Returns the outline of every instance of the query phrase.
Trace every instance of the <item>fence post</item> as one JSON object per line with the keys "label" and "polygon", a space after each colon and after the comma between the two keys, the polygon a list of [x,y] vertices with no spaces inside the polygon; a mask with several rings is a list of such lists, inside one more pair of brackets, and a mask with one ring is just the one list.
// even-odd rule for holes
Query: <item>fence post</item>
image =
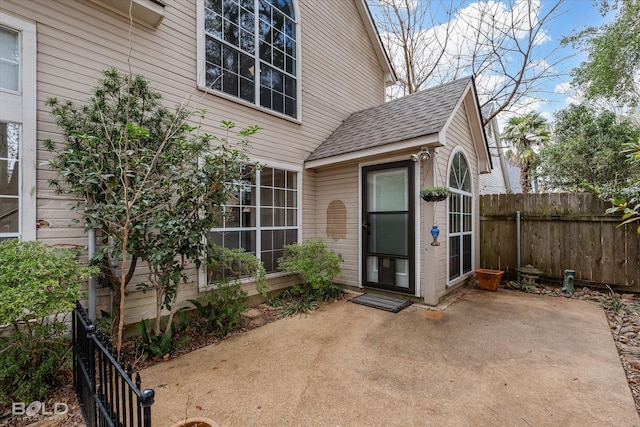
{"label": "fence post", "polygon": [[73,376],[73,387],[76,394],[78,390],[78,373],[79,371],[77,363],[78,363],[78,353],[76,347],[78,344],[77,340],[77,336],[78,320],[77,322],[78,311],[77,306],[78,302],[76,300],[76,306],[73,311],[72,318],[72,367],[74,375]]}
{"label": "fence post", "polygon": [[154,398],[155,394],[154,390],[150,389],[146,389],[141,392],[141,405],[143,409],[143,427],[151,427],[151,406],[154,402]]}
{"label": "fence post", "polygon": [[[89,383],[90,392],[92,397],[95,396],[96,390],[95,354],[96,325],[90,324],[86,328],[87,352],[87,356]],[[93,418],[91,421],[93,426],[98,426],[98,413],[95,399],[91,398],[91,410],[87,411],[89,416]]]}

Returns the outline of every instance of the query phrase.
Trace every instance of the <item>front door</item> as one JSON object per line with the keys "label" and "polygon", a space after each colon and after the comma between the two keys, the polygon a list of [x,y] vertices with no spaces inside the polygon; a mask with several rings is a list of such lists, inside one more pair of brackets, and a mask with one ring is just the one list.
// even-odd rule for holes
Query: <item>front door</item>
{"label": "front door", "polygon": [[415,294],[414,261],[414,186],[413,181],[414,163],[410,160],[364,167],[362,177],[362,193],[363,209],[362,228],[363,260],[362,258],[363,272],[362,283],[366,286],[409,294]]}

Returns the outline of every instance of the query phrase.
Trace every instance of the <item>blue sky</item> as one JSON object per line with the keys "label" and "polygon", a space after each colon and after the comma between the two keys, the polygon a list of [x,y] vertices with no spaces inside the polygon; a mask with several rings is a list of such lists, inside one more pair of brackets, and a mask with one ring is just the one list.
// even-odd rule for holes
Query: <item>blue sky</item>
{"label": "blue sky", "polygon": [[[562,6],[564,12],[548,27],[552,45],[558,44],[562,37],[581,30],[589,26],[599,27],[613,19],[615,15],[610,13],[606,17],[602,16],[592,0],[565,0]],[[587,57],[583,52],[574,50],[570,47],[561,48],[557,54],[568,57],[557,70],[565,74],[557,81],[551,82],[547,85],[544,96],[548,98],[548,104],[539,106],[538,111],[543,112],[546,117],[551,119],[553,112],[566,107],[572,98],[570,94],[556,93],[572,79],[568,74],[572,68],[580,64]],[[543,8],[551,3],[549,0],[543,0]],[[560,86],[563,82],[565,85]]]}
{"label": "blue sky", "polygon": [[[471,73],[469,58],[477,53],[480,58],[490,57],[491,48],[481,42],[479,50],[475,49],[471,32],[484,25],[485,31],[479,39],[490,33],[487,22],[492,19],[499,24],[497,34],[507,33],[507,28],[513,28],[512,19],[518,20],[518,28],[523,28],[525,38],[528,21],[526,17],[527,6],[521,4],[525,1],[532,1],[533,9],[541,8],[539,16],[546,16],[557,0],[450,0],[458,6],[450,25],[446,24],[448,17],[446,10],[451,4],[447,1],[412,0],[414,4],[431,5],[421,32],[415,34],[417,49],[414,54],[414,61],[420,63],[422,70],[432,70],[424,87],[433,86]],[[576,94],[569,91],[570,71],[584,60],[585,54],[569,46],[560,46],[562,38],[591,26],[599,27],[613,18],[613,14],[603,18],[593,0],[565,0],[553,14],[554,18],[544,25],[545,35],[538,34],[531,59],[536,63],[528,74],[538,73],[551,67],[553,73],[556,77],[536,81],[536,91],[534,97],[526,96],[516,99],[511,112],[502,113],[498,119],[502,125],[510,115],[520,115],[533,110],[541,112],[547,119],[552,120],[554,112],[568,106],[569,101],[576,99]],[[501,51],[502,61],[489,61],[482,63],[483,72],[478,75],[476,81],[481,102],[489,101],[488,96],[498,93],[493,88],[504,88],[509,81],[501,67],[506,67],[509,75],[515,76],[523,58],[514,44],[509,41],[510,52]],[[397,36],[397,29],[385,34],[383,26],[379,27],[397,71],[402,72],[404,66],[401,40]],[[368,0],[377,19],[384,22],[379,4],[401,0]],[[508,92],[499,92],[498,102],[506,101]],[[438,53],[441,46],[446,46],[446,54],[441,57]],[[403,93],[396,92],[394,97]]]}

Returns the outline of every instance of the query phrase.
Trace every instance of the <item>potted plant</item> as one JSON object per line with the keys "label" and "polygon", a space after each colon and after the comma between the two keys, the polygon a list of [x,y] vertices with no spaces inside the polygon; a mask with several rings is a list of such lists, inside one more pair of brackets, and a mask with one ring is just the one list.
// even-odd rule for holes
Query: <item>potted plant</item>
{"label": "potted plant", "polygon": [[428,202],[435,202],[442,201],[448,198],[451,194],[450,190],[445,187],[441,187],[435,186],[437,187],[427,187],[421,190],[420,195],[422,199]]}

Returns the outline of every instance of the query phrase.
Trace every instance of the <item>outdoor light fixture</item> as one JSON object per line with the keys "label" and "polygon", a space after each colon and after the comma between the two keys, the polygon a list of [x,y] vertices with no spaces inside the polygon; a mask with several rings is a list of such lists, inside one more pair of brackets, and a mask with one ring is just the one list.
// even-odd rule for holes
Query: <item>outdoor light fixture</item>
{"label": "outdoor light fixture", "polygon": [[431,156],[430,152],[424,147],[422,147],[420,151],[418,153],[409,155],[411,159],[415,162],[426,160],[430,160]]}

